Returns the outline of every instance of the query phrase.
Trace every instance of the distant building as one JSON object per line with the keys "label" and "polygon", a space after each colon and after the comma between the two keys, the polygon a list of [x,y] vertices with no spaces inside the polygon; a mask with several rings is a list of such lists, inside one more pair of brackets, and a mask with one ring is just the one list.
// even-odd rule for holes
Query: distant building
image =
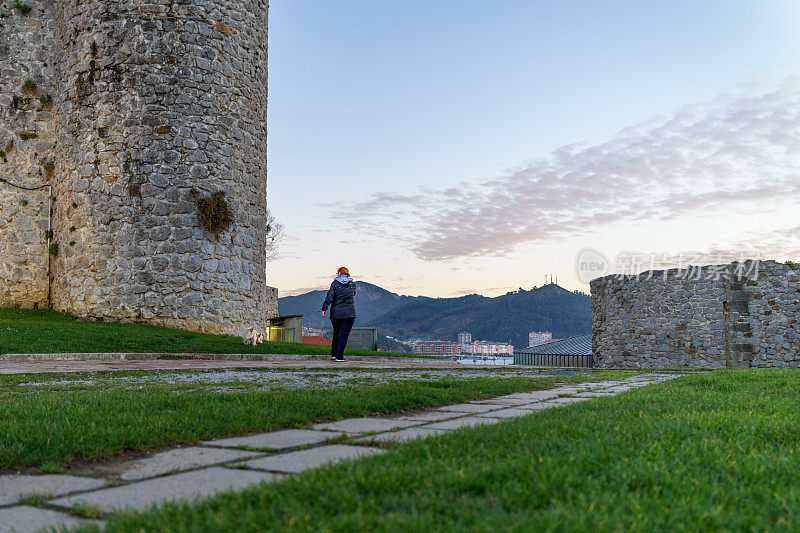
{"label": "distant building", "polygon": [[513,345],[505,343],[498,343],[483,341],[476,341],[469,345],[468,346],[468,351],[464,352],[476,355],[514,355],[514,349]]}
{"label": "distant building", "polygon": [[539,346],[548,342],[552,341],[552,332],[529,332],[529,347]]}
{"label": "distant building", "polygon": [[457,344],[451,342],[436,340],[416,340],[413,345],[414,353],[421,355],[459,355],[459,348]]}
{"label": "distant building", "polygon": [[566,339],[555,340],[536,347],[529,347],[514,354],[514,364],[537,366],[580,367],[589,367],[593,366],[592,337],[590,333],[585,335],[570,337]]}
{"label": "distant building", "polygon": [[460,353],[470,353],[468,350],[469,345],[472,343],[472,336],[470,332],[463,331],[457,334],[457,343]]}

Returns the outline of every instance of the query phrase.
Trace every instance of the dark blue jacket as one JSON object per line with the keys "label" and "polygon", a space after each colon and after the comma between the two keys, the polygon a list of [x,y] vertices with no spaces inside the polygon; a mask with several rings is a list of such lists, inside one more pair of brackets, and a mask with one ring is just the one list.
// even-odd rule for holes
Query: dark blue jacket
{"label": "dark blue jacket", "polygon": [[321,310],[326,311],[329,306],[331,310],[329,316],[331,319],[356,318],[356,312],[354,300],[356,293],[356,283],[353,281],[343,283],[334,279],[327,294]]}

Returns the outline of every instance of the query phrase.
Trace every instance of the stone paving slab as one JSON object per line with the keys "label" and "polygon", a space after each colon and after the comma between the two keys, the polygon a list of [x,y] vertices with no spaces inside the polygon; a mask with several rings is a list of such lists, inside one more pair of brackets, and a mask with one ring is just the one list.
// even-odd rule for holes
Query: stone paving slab
{"label": "stone paving slab", "polygon": [[565,394],[574,394],[580,392],[581,392],[585,389],[582,388],[574,387],[558,387],[560,388],[552,389],[552,391],[556,392],[560,395]]}
{"label": "stone paving slab", "polygon": [[435,423],[429,424],[422,426],[423,428],[444,430],[454,430],[466,427],[471,427],[479,425],[486,425],[496,423],[501,421],[501,419],[484,417],[471,416]]}
{"label": "stone paving slab", "polygon": [[32,495],[49,495],[54,497],[64,495],[69,493],[90,490],[102,487],[106,481],[99,479],[66,475],[0,475],[0,505],[7,505],[17,503],[21,497]]}
{"label": "stone paving slab", "polygon": [[248,461],[242,464],[255,469],[288,473],[299,473],[303,471],[346,460],[350,460],[367,456],[383,453],[383,450],[362,446],[338,445],[328,445],[319,447],[260,458]]}
{"label": "stone paving slab", "polygon": [[396,442],[403,442],[419,438],[444,434],[447,431],[423,427],[412,427],[396,431],[377,434],[359,438],[357,441],[366,442],[385,442],[389,441]]}
{"label": "stone paving slab", "polygon": [[499,408],[506,406],[514,406],[519,405],[530,402],[530,400],[517,398],[495,398],[497,399],[492,399],[469,402],[474,404],[495,405]]}
{"label": "stone paving slab", "polygon": [[497,411],[493,411],[488,413],[481,413],[474,416],[480,417],[501,418],[499,419],[514,418],[530,415],[532,411],[531,410],[515,408],[510,408],[506,409],[502,409]]}
{"label": "stone paving slab", "polygon": [[493,410],[499,409],[500,405],[492,404],[463,403],[461,404],[457,404],[445,406],[437,408],[437,411],[452,411],[466,413],[481,413]]}
{"label": "stone paving slab", "polygon": [[154,505],[172,501],[185,501],[207,497],[223,491],[241,489],[265,482],[275,481],[281,477],[269,473],[219,467],[212,467],[204,469],[167,476],[54,500],[49,503],[58,506],[68,508],[76,504],[87,504],[107,513],[125,510],[142,510]]}
{"label": "stone paving slab", "polygon": [[277,450],[322,443],[327,440],[341,436],[345,434],[340,432],[322,431],[295,429],[291,429],[240,437],[236,437],[203,442],[206,445],[226,447],[246,447],[258,449],[266,449]]}
{"label": "stone paving slab", "polygon": [[585,391],[591,391],[593,390],[606,388],[610,386],[607,382],[596,382],[594,383],[584,383],[583,387]]}
{"label": "stone paving slab", "polygon": [[534,411],[538,411],[545,410],[554,406],[548,402],[534,402],[536,403],[526,404],[514,407],[515,409],[526,410],[530,412]]}
{"label": "stone paving slab", "polygon": [[421,422],[435,422],[449,419],[461,416],[464,416],[464,413],[447,411],[429,411],[415,414],[404,415],[398,418]]}
{"label": "stone paving slab", "polygon": [[524,393],[517,393],[499,397],[500,398],[516,400],[517,399],[523,400],[530,402],[541,401],[556,397],[562,392],[558,389],[548,389],[550,390],[535,391]]}
{"label": "stone paving slab", "polygon": [[591,399],[587,397],[561,397],[559,398],[554,398],[543,403],[546,405],[554,406],[567,405],[577,403]]}
{"label": "stone paving slab", "polygon": [[632,390],[639,387],[627,385],[625,386],[612,387],[607,389],[603,389],[603,391],[615,394]]}
{"label": "stone paving slab", "polygon": [[238,460],[256,457],[261,454],[255,452],[215,448],[195,447],[185,447],[158,453],[152,456],[135,461],[131,466],[120,475],[120,479],[127,481],[144,479],[170,473],[176,472]]}
{"label": "stone paving slab", "polygon": [[357,418],[345,419],[333,422],[317,424],[312,427],[315,429],[343,432],[352,435],[356,435],[364,433],[390,431],[390,430],[419,425],[418,421],[395,418],[390,419],[370,417]]}
{"label": "stone paving slab", "polygon": [[592,391],[580,392],[575,394],[576,397],[583,397],[590,398],[597,397],[612,396],[615,394],[612,392],[608,392],[600,390],[601,391]]}
{"label": "stone paving slab", "polygon": [[45,530],[59,528],[74,528],[81,525],[90,524],[102,525],[101,521],[80,519],[56,511],[28,506],[14,506],[0,509],[0,533],[33,533]]}

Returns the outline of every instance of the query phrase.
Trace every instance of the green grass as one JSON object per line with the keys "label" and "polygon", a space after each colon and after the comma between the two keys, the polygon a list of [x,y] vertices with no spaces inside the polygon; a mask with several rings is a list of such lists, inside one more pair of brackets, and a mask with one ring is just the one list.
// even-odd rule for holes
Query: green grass
{"label": "green grass", "polygon": [[84,503],[79,503],[77,504],[73,504],[70,508],[71,513],[80,517],[90,519],[94,519],[99,518],[103,516],[103,512],[98,508],[94,506]]}
{"label": "green grass", "polygon": [[17,503],[21,505],[25,505],[35,507],[42,507],[46,500],[53,499],[53,495],[49,494],[28,494],[20,497]]}
{"label": "green grass", "polygon": [[[197,333],[177,329],[139,324],[85,321],[47,309],[34,310],[12,309],[0,309],[0,354],[15,353],[104,353],[109,352],[251,354],[290,354],[325,355],[330,353],[330,347],[310,345],[298,343],[268,342],[254,346],[245,345],[240,337]],[[411,355],[348,349],[344,355],[357,356],[401,356],[416,357]]]}
{"label": "green grass", "polygon": [[800,527],[800,370],[724,371],[691,375],[667,383],[542,412],[496,425],[462,430],[441,437],[410,443],[379,456],[309,472],[291,479],[242,492],[222,495],[198,505],[169,505],[156,512],[112,517],[106,532],[135,531],[579,531],[797,531]]}
{"label": "green grass", "polygon": [[[484,378],[376,383],[343,386],[326,390],[317,388],[264,390],[244,389],[229,393],[208,393],[210,385],[164,384],[146,385],[134,390],[87,385],[82,388],[56,382],[43,387],[19,387],[26,380],[48,380],[53,376],[9,376],[0,378],[0,468],[37,467],[51,472],[59,470],[59,466],[75,460],[96,460],[131,450],[150,450],[165,446],[281,428],[307,426],[316,422],[370,414],[389,413],[500,395],[520,391],[551,388],[556,382],[593,380],[615,375],[602,373],[591,376],[577,376],[569,378]],[[61,376],[68,381],[81,379],[82,375]]]}

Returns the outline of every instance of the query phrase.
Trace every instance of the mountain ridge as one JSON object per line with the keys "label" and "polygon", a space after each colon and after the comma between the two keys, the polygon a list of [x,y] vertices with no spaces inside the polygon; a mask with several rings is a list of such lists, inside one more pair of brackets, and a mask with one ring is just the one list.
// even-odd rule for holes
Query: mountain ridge
{"label": "mountain ridge", "polygon": [[[459,331],[469,331],[475,340],[509,342],[517,348],[527,347],[529,331],[552,331],[555,339],[590,333],[590,298],[587,294],[569,291],[553,283],[529,290],[519,289],[494,298],[473,294],[455,298],[440,298],[403,296],[366,282],[358,281],[359,290],[356,297],[357,317],[356,326],[377,326],[381,334],[403,339],[413,337],[447,340],[453,341]],[[321,317],[321,307],[327,291],[317,290],[301,295],[279,298],[279,310],[281,314],[304,314],[304,325],[311,327],[330,329],[330,320]]]}
{"label": "mountain ridge", "polygon": [[456,298],[429,298],[423,297],[398,307],[372,320],[366,325],[378,327],[382,332],[400,338],[418,337],[454,340],[459,331],[469,331],[475,340],[483,340],[512,343],[516,348],[528,347],[528,331],[552,331],[554,338],[562,338],[591,332],[589,295],[569,291],[555,284],[549,284],[542,287],[527,290],[522,289],[491,298],[475,294]]}
{"label": "mountain ridge", "polygon": [[[356,281],[357,291],[355,300],[357,312],[356,327],[361,326],[396,307],[412,300],[417,297],[401,295],[392,292],[370,283],[362,281]],[[293,296],[282,297],[278,299],[278,308],[281,315],[303,314],[304,326],[323,329],[330,329],[330,320],[321,316],[322,305],[326,296],[327,288]]]}

